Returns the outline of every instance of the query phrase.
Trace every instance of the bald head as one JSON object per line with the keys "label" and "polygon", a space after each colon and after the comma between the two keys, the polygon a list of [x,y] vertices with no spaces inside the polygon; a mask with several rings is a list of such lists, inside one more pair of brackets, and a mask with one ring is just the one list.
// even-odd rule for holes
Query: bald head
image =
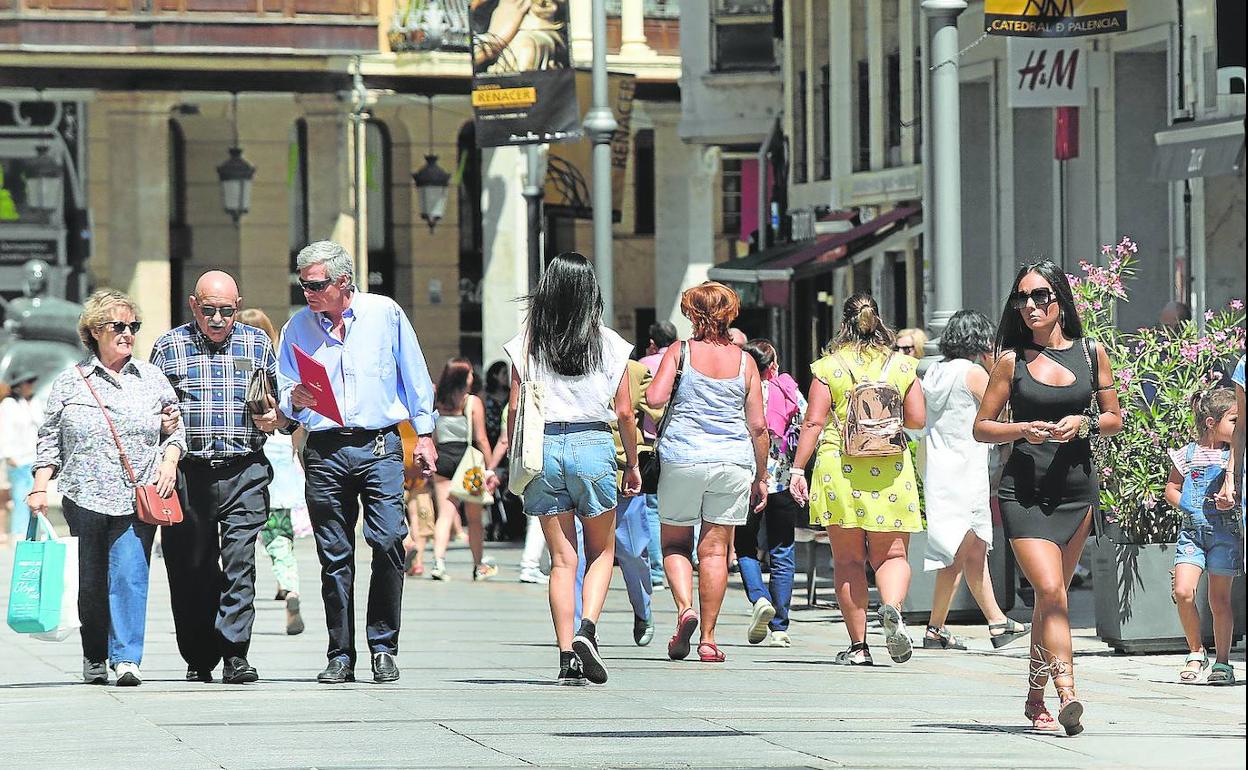
{"label": "bald head", "polygon": [[196,283],[195,295],[201,302],[210,297],[214,299],[221,298],[227,298],[236,303],[239,298],[238,287],[233,277],[223,271],[213,270],[203,274]]}
{"label": "bald head", "polygon": [[235,314],[241,303],[237,285],[233,277],[223,271],[213,270],[203,274],[196,283],[195,292],[189,299],[196,323],[204,334],[215,343],[221,344],[230,336],[235,320]]}

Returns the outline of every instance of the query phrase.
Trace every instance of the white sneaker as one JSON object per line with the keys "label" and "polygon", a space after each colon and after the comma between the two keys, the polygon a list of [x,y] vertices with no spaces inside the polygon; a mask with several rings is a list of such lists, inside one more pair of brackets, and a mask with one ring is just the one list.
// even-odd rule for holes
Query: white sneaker
{"label": "white sneaker", "polygon": [[524,583],[544,585],[549,583],[549,577],[541,572],[540,569],[532,568],[525,568],[520,571],[518,581]]}
{"label": "white sneaker", "polygon": [[443,559],[435,559],[434,564],[430,571],[430,578],[438,581],[449,580],[449,576],[446,571],[445,563]]}
{"label": "white sneaker", "polygon": [[792,643],[790,636],[784,631],[774,631],[770,633],[769,646],[776,647],[790,647]]}
{"label": "white sneaker", "polygon": [[898,664],[907,662],[912,657],[913,645],[907,631],[899,609],[889,604],[883,604],[878,611],[878,617],[884,629],[886,646],[892,660]]}
{"label": "white sneaker", "polygon": [[775,617],[776,610],[769,600],[765,598],[761,598],[754,602],[751,622],[747,634],[748,643],[757,645],[767,638],[769,621]]}
{"label": "white sneaker", "polygon": [[137,664],[129,662],[123,662],[114,666],[114,672],[117,677],[116,686],[122,687],[137,686],[141,684],[142,680],[140,670]]}

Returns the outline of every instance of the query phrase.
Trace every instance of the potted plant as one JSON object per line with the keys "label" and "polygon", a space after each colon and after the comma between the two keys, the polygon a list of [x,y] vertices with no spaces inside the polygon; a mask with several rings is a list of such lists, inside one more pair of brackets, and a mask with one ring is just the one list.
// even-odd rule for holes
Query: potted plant
{"label": "potted plant", "polygon": [[[1224,362],[1239,356],[1244,348],[1244,304],[1237,299],[1221,310],[1206,310],[1198,321],[1189,321],[1174,329],[1156,327],[1124,331],[1115,322],[1115,305],[1130,300],[1127,285],[1135,273],[1138,245],[1125,236],[1119,243],[1102,247],[1105,266],[1081,262],[1082,276],[1070,276],[1075,299],[1088,336],[1103,345],[1113,368],[1125,426],[1119,434],[1096,441],[1094,450],[1101,477],[1099,534],[1094,544],[1093,565],[1098,635],[1118,651],[1186,651],[1183,635],[1170,595],[1173,549],[1182,516],[1164,501],[1164,489],[1171,465],[1168,450],[1187,444],[1194,436],[1191,396],[1221,383]],[[1242,633],[1243,617],[1237,617],[1237,633]]]}

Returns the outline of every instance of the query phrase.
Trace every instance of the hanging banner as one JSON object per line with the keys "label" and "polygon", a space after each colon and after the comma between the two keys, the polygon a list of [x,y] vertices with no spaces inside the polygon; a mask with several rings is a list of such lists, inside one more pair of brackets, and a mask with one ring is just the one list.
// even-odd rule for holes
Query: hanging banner
{"label": "hanging banner", "polygon": [[1127,31],[1127,0],[985,0],[984,11],[987,34],[1024,37],[1071,37]]}
{"label": "hanging banner", "polygon": [[1062,40],[1035,40],[1012,38],[1007,40],[1009,106],[1013,108],[1026,108],[1075,107],[1086,106],[1088,99],[1088,54],[1082,42]]}
{"label": "hanging banner", "polygon": [[583,137],[576,97],[575,79],[570,60],[568,0],[532,0],[525,12],[518,14],[516,2],[481,2],[471,12],[473,79],[471,96],[478,147],[486,147],[575,141]]}

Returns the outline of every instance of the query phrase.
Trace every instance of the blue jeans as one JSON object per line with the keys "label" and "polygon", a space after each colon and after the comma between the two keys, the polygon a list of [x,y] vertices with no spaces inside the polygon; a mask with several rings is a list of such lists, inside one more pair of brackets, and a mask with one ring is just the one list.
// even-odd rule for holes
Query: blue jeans
{"label": "blue jeans", "polygon": [[83,657],[92,662],[110,661],[114,667],[123,662],[139,664],[143,655],[149,576],[149,562],[155,527],[138,521],[135,516],[109,516],[80,507],[68,498],[63,498],[63,511],[72,535],[78,538],[79,558],[79,608]]}
{"label": "blue jeans", "polygon": [[652,585],[662,585],[665,580],[660,534],[660,524],[658,510],[658,499],[657,494],[644,494],[645,514],[648,528],[649,538],[647,553],[649,559],[650,575]]}
{"label": "blue jeans", "polygon": [[[762,513],[751,512],[747,524],[736,528],[734,541],[742,580],[751,605],[761,598],[768,598],[777,612],[768,625],[774,631],[786,631],[789,626],[789,616],[795,569],[795,528],[797,519],[803,512],[786,490],[768,495],[768,504]],[[764,584],[757,554],[760,546],[760,529],[764,530],[765,548],[770,558],[770,574],[768,582]]]}
{"label": "blue jeans", "polygon": [[617,499],[615,451],[611,433],[606,423],[587,422],[583,423],[549,423],[545,425],[542,473],[531,481],[523,492],[524,512],[529,515],[552,515],[565,512],[573,512],[582,517],[592,517],[616,508]]}
{"label": "blue jeans", "polygon": [[9,533],[24,538],[27,532],[30,516],[30,510],[25,499],[33,487],[33,465],[10,466],[6,469],[11,488],[12,510]]}
{"label": "blue jeans", "polygon": [[397,654],[404,574],[404,540],[408,533],[403,495],[404,474],[402,441],[396,428],[386,429],[381,456],[374,454],[375,433],[344,435],[331,430],[310,433],[304,452],[306,479],[305,493],[321,566],[321,584],[329,639],[327,658],[347,660],[353,667],[357,658],[355,646],[355,533],[363,502],[363,536],[372,551],[370,580],[366,613],[366,635],[369,652]]}
{"label": "blue jeans", "polygon": [[[649,544],[649,530],[645,517],[645,502],[642,496],[621,499],[625,503],[616,510],[615,556],[621,570],[628,595],[635,616],[647,619],[651,616],[651,595],[653,590],[650,579],[651,570],[649,562],[644,554]],[[585,557],[581,523],[578,518],[576,522],[577,530],[578,564],[575,593],[576,603],[574,627],[579,627],[582,607],[581,602],[583,580],[587,565]]]}

